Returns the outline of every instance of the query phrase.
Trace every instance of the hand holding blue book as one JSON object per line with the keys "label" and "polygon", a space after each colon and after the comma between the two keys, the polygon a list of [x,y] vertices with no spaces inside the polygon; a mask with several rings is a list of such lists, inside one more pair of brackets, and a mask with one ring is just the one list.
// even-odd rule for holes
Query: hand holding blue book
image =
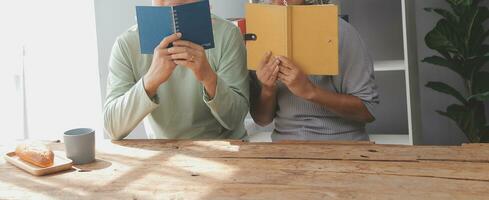
{"label": "hand holding blue book", "polygon": [[214,48],[214,42],[210,10],[209,1],[207,0],[202,0],[197,2],[175,6],[137,6],[136,10],[139,33],[141,52],[143,54],[153,54],[154,50],[164,38],[178,32],[182,33],[182,40],[186,40],[200,45],[207,49]]}

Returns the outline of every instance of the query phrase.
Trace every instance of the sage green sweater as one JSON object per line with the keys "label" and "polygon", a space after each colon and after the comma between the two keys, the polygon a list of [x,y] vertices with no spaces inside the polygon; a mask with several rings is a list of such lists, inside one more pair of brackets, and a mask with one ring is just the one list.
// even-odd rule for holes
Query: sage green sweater
{"label": "sage green sweater", "polygon": [[226,138],[239,139],[247,136],[243,124],[244,119],[249,109],[249,93],[248,72],[246,68],[246,52],[243,40],[238,28],[229,22],[213,15],[213,25],[215,48],[206,51],[209,63],[218,76],[216,92],[215,97],[211,100],[206,96],[203,86],[195,77],[192,71],[182,66],[177,66],[170,79],[159,87],[156,98],[150,99],[144,89],[142,78],[149,69],[152,59],[152,55],[144,55],[140,53],[138,28],[134,26],[117,38],[112,50],[109,65],[106,102],[104,106],[104,125],[106,133],[113,139],[124,139],[144,118],[148,137],[152,139],[222,139]]}

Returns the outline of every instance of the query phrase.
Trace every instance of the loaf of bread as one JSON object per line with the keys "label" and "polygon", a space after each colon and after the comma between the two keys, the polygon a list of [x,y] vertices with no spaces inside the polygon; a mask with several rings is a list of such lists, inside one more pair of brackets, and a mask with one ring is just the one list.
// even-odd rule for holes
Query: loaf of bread
{"label": "loaf of bread", "polygon": [[40,167],[48,167],[53,165],[54,159],[54,153],[50,150],[44,145],[38,144],[21,144],[19,145],[18,145],[15,152],[18,157],[24,161]]}

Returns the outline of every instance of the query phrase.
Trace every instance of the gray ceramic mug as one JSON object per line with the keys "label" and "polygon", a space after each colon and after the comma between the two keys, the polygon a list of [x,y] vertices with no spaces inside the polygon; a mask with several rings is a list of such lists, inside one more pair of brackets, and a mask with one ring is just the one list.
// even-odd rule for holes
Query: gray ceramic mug
{"label": "gray ceramic mug", "polygon": [[64,139],[66,155],[69,159],[73,160],[73,164],[77,165],[86,164],[90,163],[95,161],[95,130],[88,128],[79,128],[70,130],[64,132]]}

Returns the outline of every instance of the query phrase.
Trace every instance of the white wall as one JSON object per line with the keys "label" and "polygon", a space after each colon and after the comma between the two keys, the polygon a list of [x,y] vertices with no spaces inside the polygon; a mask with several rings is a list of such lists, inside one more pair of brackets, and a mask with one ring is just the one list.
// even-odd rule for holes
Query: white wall
{"label": "white wall", "polygon": [[239,18],[244,16],[244,5],[249,1],[247,0],[210,0],[211,8],[213,13],[221,17],[226,18]]}

